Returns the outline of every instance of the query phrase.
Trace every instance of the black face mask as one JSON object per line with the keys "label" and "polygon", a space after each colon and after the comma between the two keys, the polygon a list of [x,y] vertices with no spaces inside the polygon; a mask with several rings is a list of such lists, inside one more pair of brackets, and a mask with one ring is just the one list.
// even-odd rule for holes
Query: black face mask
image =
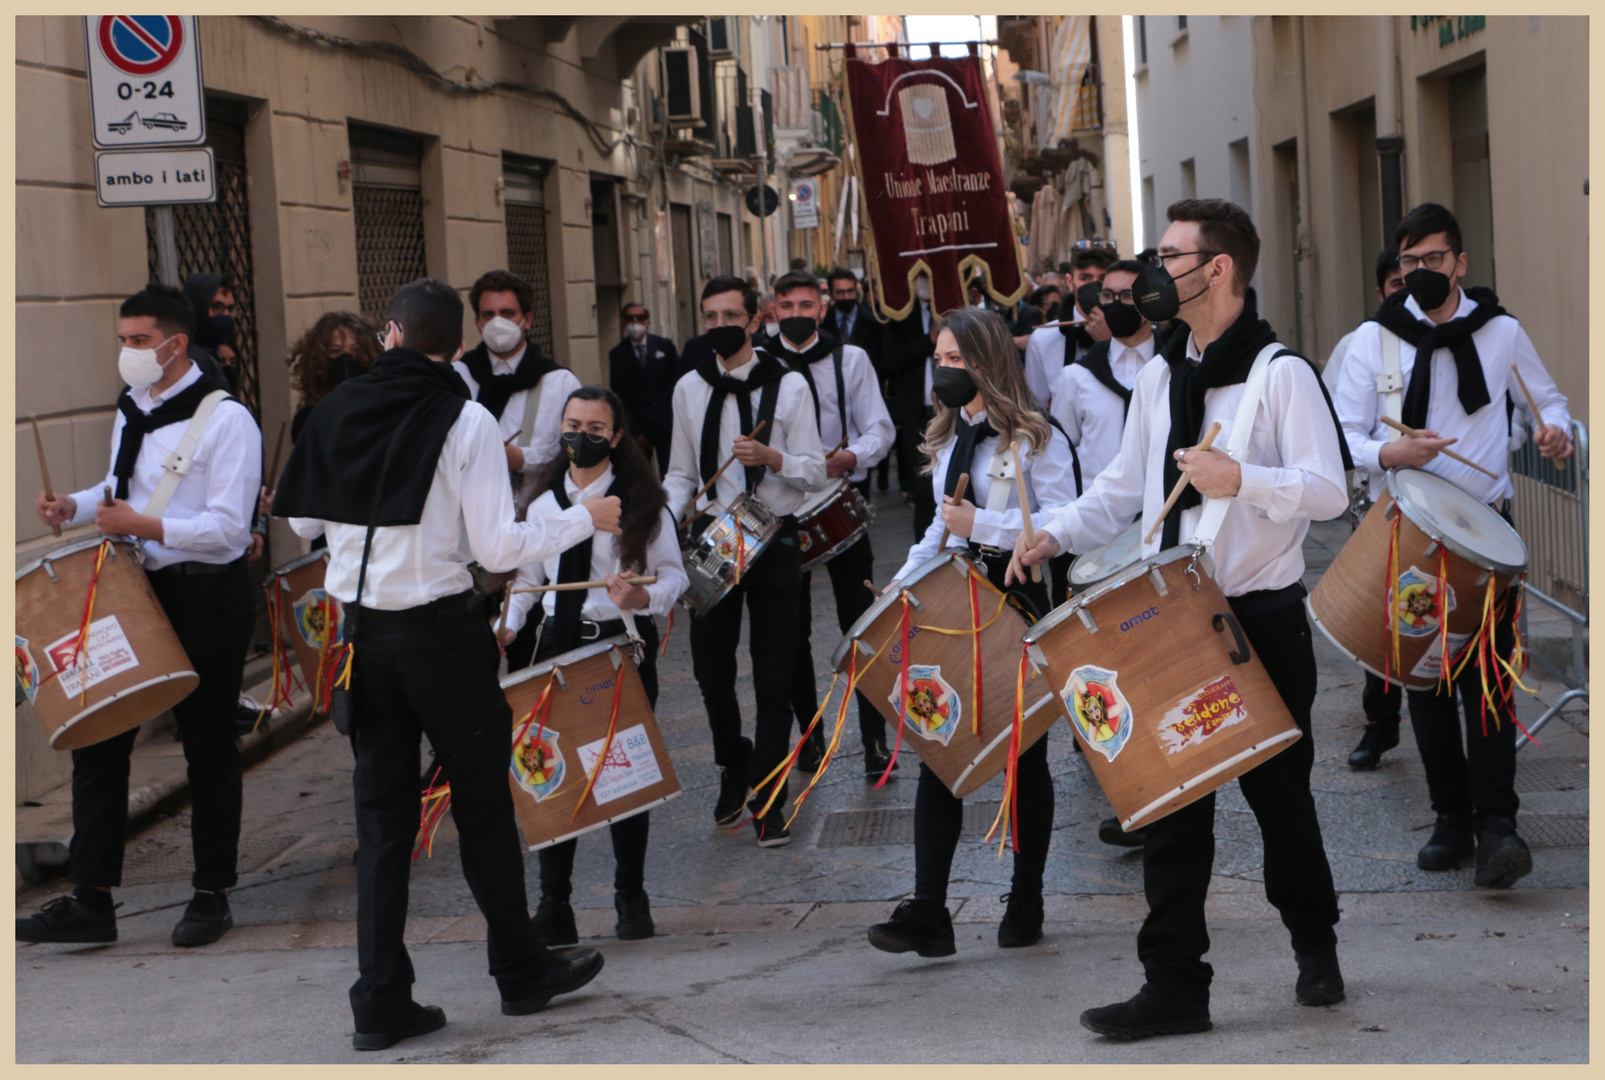
{"label": "black face mask", "polygon": [[[1158,262],[1145,262],[1133,287],[1135,307],[1142,317],[1157,323],[1176,317],[1181,305],[1175,283],[1181,278],[1172,277],[1166,268]],[[1210,264],[1208,260],[1179,276],[1183,278]]]}
{"label": "black face mask", "polygon": [[779,324],[781,336],[795,345],[801,345],[811,339],[818,330],[818,320],[811,317],[793,316],[780,319]]}
{"label": "black face mask", "polygon": [[232,343],[236,330],[235,318],[231,315],[207,316],[206,323],[206,333],[215,345],[227,345]]}
{"label": "black face mask", "polygon": [[1443,273],[1418,266],[1404,277],[1407,291],[1417,302],[1423,312],[1430,312],[1444,305],[1450,297],[1452,290],[1451,279]]}
{"label": "black face mask", "polygon": [[960,408],[972,401],[978,392],[974,379],[968,370],[962,367],[951,367],[938,365],[932,371],[932,391],[937,400],[950,409]]}
{"label": "black face mask", "polygon": [[1101,283],[1096,281],[1085,284],[1076,290],[1076,304],[1084,316],[1089,316],[1098,306],[1098,298],[1102,288]]}
{"label": "black face mask", "polygon": [[355,375],[363,373],[363,369],[354,354],[342,353],[331,357],[328,363],[328,373],[332,382],[339,383]]}
{"label": "black face mask", "polygon": [[750,341],[745,327],[736,325],[724,325],[707,330],[705,335],[711,345],[720,357],[727,359],[737,354]]}
{"label": "black face mask", "polygon": [[576,431],[570,431],[561,433],[560,442],[563,450],[572,464],[582,469],[593,467],[608,458],[612,449],[609,443],[609,437]]}
{"label": "black face mask", "polygon": [[857,306],[857,299],[834,299],[833,304],[838,312],[845,314],[851,313]]}
{"label": "black face mask", "polygon": [[1144,320],[1142,315],[1133,305],[1122,302],[1115,302],[1100,305],[1107,326],[1114,338],[1125,338],[1137,333],[1143,325]]}

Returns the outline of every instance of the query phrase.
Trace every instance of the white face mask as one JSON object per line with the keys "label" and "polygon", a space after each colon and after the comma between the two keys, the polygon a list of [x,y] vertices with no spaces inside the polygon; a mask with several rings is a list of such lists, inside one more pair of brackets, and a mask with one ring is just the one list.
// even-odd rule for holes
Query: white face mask
{"label": "white face mask", "polygon": [[135,389],[143,389],[155,384],[162,378],[166,366],[158,357],[158,350],[161,344],[165,344],[165,340],[156,347],[145,349],[138,349],[125,345],[120,352],[118,362],[119,373],[127,385]]}
{"label": "white face mask", "polygon": [[765,322],[765,331],[771,337],[778,337],[780,333],[780,327],[778,321]]}
{"label": "white face mask", "polygon": [[509,353],[517,349],[524,339],[523,329],[504,317],[496,316],[481,328],[482,338],[492,351],[499,353]]}
{"label": "white face mask", "polygon": [[636,322],[626,324],[625,331],[626,335],[632,339],[639,342],[644,339],[647,334],[648,327],[642,323]]}
{"label": "white face mask", "polygon": [[915,280],[914,285],[914,292],[916,297],[922,301],[928,301],[930,297],[930,285],[928,279],[921,277]]}

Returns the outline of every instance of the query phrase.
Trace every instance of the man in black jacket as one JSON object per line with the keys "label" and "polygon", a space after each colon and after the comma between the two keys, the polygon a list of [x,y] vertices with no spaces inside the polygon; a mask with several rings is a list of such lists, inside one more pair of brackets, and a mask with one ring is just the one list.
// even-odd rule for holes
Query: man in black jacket
{"label": "man in black jacket", "polygon": [[647,454],[656,452],[660,477],[666,476],[672,431],[671,396],[680,372],[680,359],[674,343],[669,339],[650,333],[650,313],[643,304],[629,302],[621,311],[625,339],[610,350],[610,386],[626,406],[630,434]]}
{"label": "man in black jacket", "polygon": [[888,324],[884,329],[881,347],[880,370],[889,387],[888,409],[897,428],[896,451],[900,490],[912,497],[914,508],[914,536],[916,540],[923,534],[935,512],[928,485],[919,482],[920,455],[919,450],[927,415],[926,392],[926,367],[934,347],[930,332],[933,317],[929,280],[921,274],[914,282],[915,302],[908,316]]}

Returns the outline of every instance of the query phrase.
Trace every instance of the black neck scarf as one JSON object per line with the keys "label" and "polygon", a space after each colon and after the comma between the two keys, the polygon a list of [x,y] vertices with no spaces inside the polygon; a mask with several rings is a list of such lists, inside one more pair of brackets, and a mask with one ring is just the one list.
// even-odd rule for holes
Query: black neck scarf
{"label": "black neck scarf", "polygon": [[215,368],[199,365],[201,375],[196,381],[146,414],[134,404],[130,389],[125,389],[116,401],[125,421],[113,470],[117,481],[116,498],[127,500],[130,483],[144,438],[150,432],[171,424],[191,420],[205,396],[215,390],[229,391],[229,384]]}
{"label": "black neck scarf", "polygon": [[[756,364],[745,381],[730,376],[716,354],[697,365],[696,372],[712,389],[704,416],[700,442],[700,475],[704,483],[710,481],[719,468],[721,415],[725,396],[734,395],[738,408],[739,426],[742,434],[751,434],[754,426],[750,394],[761,389],[758,419],[766,422],[756,441],[768,446],[773,432],[773,420],[780,382],[788,371],[788,367],[763,350],[755,349]],[[753,492],[764,476],[763,466],[744,466],[746,491]]]}
{"label": "black neck scarf", "polygon": [[[554,634],[559,651],[566,652],[579,646],[578,627],[588,591],[575,589],[557,592],[552,624],[545,633]],[[564,551],[560,557],[557,584],[567,584],[591,580],[593,537],[588,537]],[[567,510],[572,505],[565,488],[565,480],[569,473],[565,468],[555,479],[550,489],[560,509]],[[606,496],[623,496],[624,486],[616,470],[614,478],[607,491]]]}
{"label": "black neck scarf", "polygon": [[1090,349],[1095,343],[1085,328],[1085,323],[1070,323],[1059,327],[1060,331],[1064,338],[1064,347],[1063,366],[1068,366],[1075,361],[1080,350]]}
{"label": "black neck scarf", "polygon": [[[782,346],[779,354],[791,369],[799,373],[807,383],[813,398],[817,423],[820,416],[820,403],[818,391],[810,369],[812,364],[828,356],[834,356],[834,376],[837,393],[837,408],[841,430],[844,436],[848,433],[843,366],[843,346],[841,340],[827,334],[823,326],[813,346],[800,352]],[[827,447],[824,452],[830,453],[833,448]]]}
{"label": "black neck scarf", "polygon": [[[960,476],[971,472],[976,448],[981,441],[999,434],[985,418],[977,424],[968,423],[961,407],[957,412],[954,429],[954,443],[944,478],[944,495],[951,496],[955,495],[958,480]],[[974,503],[976,487],[973,475],[965,493]]]}
{"label": "black neck scarf", "polygon": [[464,354],[463,361],[478,386],[478,401],[499,421],[513,393],[533,388],[547,373],[558,369],[559,365],[542,354],[538,345],[532,341],[526,343],[526,350],[517,367],[510,375],[495,375],[488,347],[483,343]]}
{"label": "black neck scarf", "polygon": [[1128,415],[1133,392],[1122,385],[1113,375],[1110,358],[1113,342],[1111,340],[1096,343],[1084,354],[1075,361],[1087,368],[1098,382],[1120,397],[1123,403],[1124,415]]}
{"label": "black neck scarf", "polygon": [[[400,346],[378,356],[369,372],[343,381],[314,407],[300,438],[294,444],[273,502],[273,516],[310,518],[367,526],[367,512],[382,475],[384,479],[375,526],[417,525],[430,490],[443,444],[469,398],[468,387],[451,366]],[[411,415],[388,475],[383,470],[385,452],[394,432]]]}
{"label": "black neck scarf", "polygon": [[1409,294],[1402,289],[1385,300],[1372,319],[1414,347],[1416,356],[1402,408],[1401,422],[1413,428],[1426,428],[1432,385],[1432,362],[1435,349],[1447,347],[1451,350],[1457,374],[1457,396],[1463,410],[1468,416],[1491,403],[1484,372],[1472,335],[1495,317],[1506,314],[1493,291],[1484,287],[1472,287],[1465,294],[1478,305],[1471,314],[1436,325],[1423,322],[1410,314],[1403,305]]}

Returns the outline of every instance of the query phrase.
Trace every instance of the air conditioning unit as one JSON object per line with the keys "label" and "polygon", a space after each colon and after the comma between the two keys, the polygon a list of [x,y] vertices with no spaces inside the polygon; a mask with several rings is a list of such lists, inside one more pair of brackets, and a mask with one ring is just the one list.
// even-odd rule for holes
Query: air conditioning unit
{"label": "air conditioning unit", "polygon": [[668,120],[671,125],[682,126],[701,124],[703,119],[697,51],[694,47],[674,47],[663,49],[665,92]]}
{"label": "air conditioning unit", "polygon": [[738,50],[738,25],[735,16],[708,16],[707,24],[708,57],[712,60],[730,59],[736,57]]}

